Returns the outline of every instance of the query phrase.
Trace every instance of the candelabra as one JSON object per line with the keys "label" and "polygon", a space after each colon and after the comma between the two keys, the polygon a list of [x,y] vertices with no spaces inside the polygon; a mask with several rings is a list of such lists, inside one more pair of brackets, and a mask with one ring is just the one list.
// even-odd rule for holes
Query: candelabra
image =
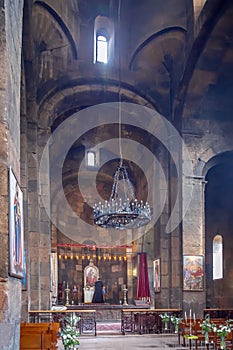
{"label": "candelabra", "polygon": [[128,289],[126,288],[124,288],[123,291],[123,305],[128,305],[127,300],[127,293]]}
{"label": "candelabra", "polygon": [[194,312],[193,317],[192,316],[192,312],[190,308],[190,311],[189,320],[187,319],[187,315],[185,311],[185,322],[188,327],[189,325],[189,334],[192,335],[192,326],[195,326],[196,322],[196,317]]}
{"label": "candelabra", "polygon": [[66,302],[65,306],[69,306],[69,293],[70,289],[68,288],[68,284],[66,290],[65,288],[66,298]]}

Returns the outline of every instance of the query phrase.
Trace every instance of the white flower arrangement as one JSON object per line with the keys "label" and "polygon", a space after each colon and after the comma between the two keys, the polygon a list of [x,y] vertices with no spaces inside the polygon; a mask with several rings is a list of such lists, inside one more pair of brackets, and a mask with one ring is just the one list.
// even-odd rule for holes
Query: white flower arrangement
{"label": "white flower arrangement", "polygon": [[158,315],[161,317],[162,321],[162,322],[167,323],[169,321],[170,317],[167,313],[163,314]]}
{"label": "white flower arrangement", "polygon": [[231,327],[228,323],[227,321],[225,325],[221,324],[219,326],[213,325],[212,329],[213,329],[214,332],[222,338],[226,338],[226,337],[231,331]]}
{"label": "white flower arrangement", "polygon": [[181,323],[183,319],[175,316],[173,315],[169,317],[171,318],[170,319],[173,324],[175,329],[175,333],[178,333],[179,325]]}
{"label": "white flower arrangement", "polygon": [[79,337],[79,333],[77,330],[77,325],[80,320],[80,317],[78,317],[74,314],[72,312],[72,314],[70,317],[66,317],[64,318],[65,324],[62,329],[61,334],[61,336],[64,347],[65,350],[69,350],[71,346],[78,345],[80,344],[78,337]]}
{"label": "white flower arrangement", "polygon": [[208,313],[205,318],[200,324],[203,333],[208,333],[213,329],[213,325],[210,321],[210,317]]}
{"label": "white flower arrangement", "polygon": [[180,318],[172,315],[171,317],[170,315],[170,319],[171,321],[174,325],[178,325],[182,322],[183,318]]}

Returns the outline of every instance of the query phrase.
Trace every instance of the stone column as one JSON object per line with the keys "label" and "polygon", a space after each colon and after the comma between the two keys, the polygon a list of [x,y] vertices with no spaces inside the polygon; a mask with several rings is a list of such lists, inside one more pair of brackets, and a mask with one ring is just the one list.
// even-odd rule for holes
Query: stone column
{"label": "stone column", "polygon": [[[188,176],[184,178],[184,185],[192,189],[192,194],[190,197],[191,199],[189,204],[188,209],[183,219],[183,255],[205,255],[205,239],[204,216],[204,196],[205,182],[204,177],[195,175],[188,177]],[[197,315],[201,317],[203,308],[206,302],[205,291],[184,291],[183,294],[184,304],[183,309],[187,311],[188,310],[192,309]]]}
{"label": "stone column", "polygon": [[[42,178],[42,186],[49,186],[49,165],[45,172],[40,172],[40,159],[45,145],[48,139],[48,135],[49,131],[38,129],[37,123],[28,123],[28,155],[28,173],[30,174],[28,182],[28,233],[29,237],[28,241],[29,253],[30,287],[30,309],[49,309],[51,306],[51,283],[50,279],[51,265],[51,226],[49,218],[46,212],[41,198],[44,192],[39,183],[39,177]],[[46,193],[49,193],[49,187]]]}

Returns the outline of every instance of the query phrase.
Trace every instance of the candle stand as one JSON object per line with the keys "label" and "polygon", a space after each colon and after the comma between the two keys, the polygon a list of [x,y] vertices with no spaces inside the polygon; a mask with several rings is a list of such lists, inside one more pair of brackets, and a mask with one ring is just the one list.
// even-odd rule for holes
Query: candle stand
{"label": "candle stand", "polygon": [[123,291],[123,305],[128,305],[127,300],[127,293],[128,289],[124,288]]}
{"label": "candle stand", "polygon": [[69,296],[70,288],[69,290],[68,285],[66,289],[65,288],[66,297],[66,301],[65,306],[69,306],[70,305],[69,302]]}

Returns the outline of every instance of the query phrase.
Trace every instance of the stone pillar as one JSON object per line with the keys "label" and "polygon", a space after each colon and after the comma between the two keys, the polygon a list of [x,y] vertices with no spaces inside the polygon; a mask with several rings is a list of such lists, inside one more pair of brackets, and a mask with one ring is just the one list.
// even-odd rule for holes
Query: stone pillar
{"label": "stone pillar", "polygon": [[[34,123],[28,123],[28,171],[29,175],[28,184],[28,243],[29,267],[30,273],[29,277],[30,281],[30,288],[29,292],[30,296],[30,309],[49,309],[51,306],[51,282],[50,278],[51,268],[51,226],[49,218],[44,208],[41,197],[43,192],[39,185],[39,175],[46,179],[49,174],[49,167],[46,169],[46,173],[39,173],[40,169],[40,160],[42,152],[48,138],[48,131],[39,129],[36,122]],[[45,181],[44,185],[47,186],[49,182]],[[46,193],[49,193],[49,187]]]}
{"label": "stone pillar", "polygon": [[133,299],[133,279],[132,256],[132,248],[128,248],[126,249],[127,265],[127,280],[126,287],[128,290],[127,292],[127,296],[128,304],[133,304],[134,300]]}
{"label": "stone pillar", "polygon": [[[203,176],[188,176],[184,178],[184,185],[190,188],[192,187],[192,191],[191,200],[189,204],[188,209],[183,219],[183,255],[205,255],[205,239],[204,216],[204,196],[205,182]],[[203,291],[184,291],[183,294],[184,303],[183,310],[187,312],[191,309],[196,313],[197,317],[202,317],[202,311],[205,306],[206,300],[204,289]]]}
{"label": "stone pillar", "polygon": [[[177,228],[169,230],[167,226],[170,219],[174,204],[178,195],[178,188],[181,182],[177,175],[177,171],[175,166],[179,166],[179,154],[177,150],[177,160],[176,165],[166,150],[161,149],[158,155],[159,162],[162,166],[165,175],[165,179],[160,178],[159,187],[161,195],[166,196],[165,200],[165,204],[162,209],[162,213],[159,220],[154,227],[154,258],[160,258],[161,272],[161,292],[155,294],[155,308],[178,308],[182,307],[182,297],[181,274],[181,252],[182,248],[181,229],[179,224]],[[179,202],[179,206],[177,209],[177,216],[180,216],[181,206],[180,198],[178,198]],[[164,203],[161,198],[159,202]]]}

